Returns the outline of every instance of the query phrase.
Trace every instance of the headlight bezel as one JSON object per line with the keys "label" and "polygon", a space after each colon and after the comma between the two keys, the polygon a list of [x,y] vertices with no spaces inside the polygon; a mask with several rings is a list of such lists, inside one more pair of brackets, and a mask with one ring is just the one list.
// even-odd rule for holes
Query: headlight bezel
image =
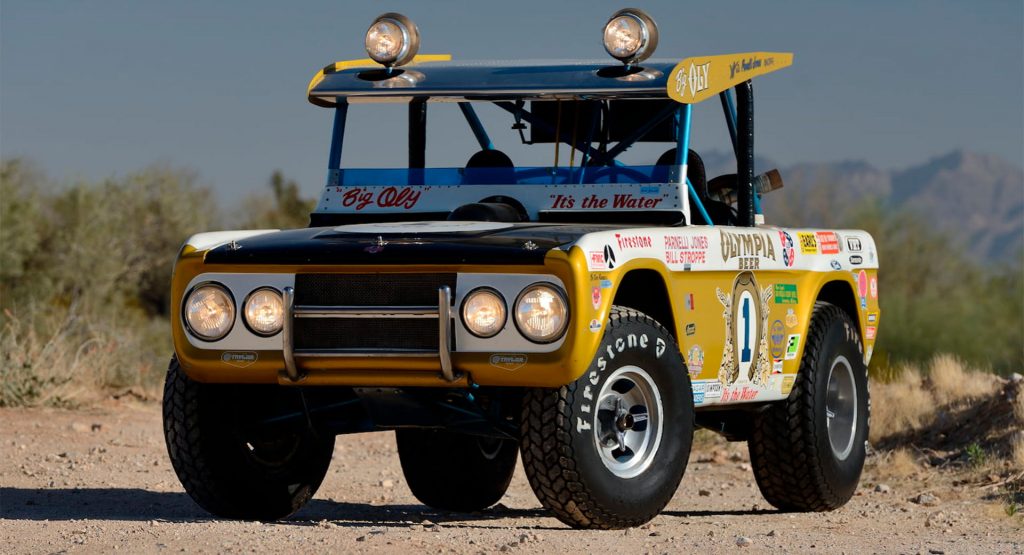
{"label": "headlight bezel", "polygon": [[[181,319],[184,327],[189,335],[203,342],[212,343],[223,340],[231,333],[238,318],[238,305],[230,288],[219,282],[215,281],[206,281],[194,284],[184,296],[181,306]],[[193,327],[188,317],[188,308],[193,295],[203,288],[212,288],[218,290],[227,297],[230,313],[229,323],[226,329],[220,335],[214,336],[207,336],[202,334]]]}
{"label": "headlight bezel", "polygon": [[[636,8],[625,8],[614,13],[606,22],[602,30],[602,44],[609,55],[628,66],[642,62],[651,56],[657,48],[659,35],[657,25],[653,18],[644,11]],[[640,30],[639,46],[629,56],[620,56],[613,53],[605,39],[607,31],[612,22],[622,17],[627,17],[636,21]]]}
{"label": "headlight bezel", "polygon": [[[463,299],[459,309],[459,316],[464,328],[471,334],[476,337],[483,339],[493,338],[499,334],[506,328],[509,317],[509,306],[504,296],[496,289],[492,287],[485,286],[472,289]],[[494,332],[489,335],[484,335],[479,333],[470,326],[469,321],[466,317],[466,307],[473,296],[477,294],[485,294],[487,293],[492,294],[497,297],[503,310],[501,325]]]}
{"label": "headlight bezel", "polygon": [[[283,292],[272,286],[263,286],[255,288],[247,294],[241,306],[240,318],[248,331],[260,337],[272,337],[278,334],[283,330],[285,317],[287,318],[283,294]],[[280,325],[272,332],[262,332],[258,330],[249,322],[248,313],[248,304],[255,294],[265,291],[269,291],[274,293],[280,301],[282,313]]]}
{"label": "headlight bezel", "polygon": [[[374,61],[388,68],[398,67],[409,63],[415,56],[419,49],[420,37],[418,28],[412,20],[403,14],[392,12],[387,12],[375,18],[368,28],[364,36],[364,47],[369,57]],[[380,58],[371,51],[368,40],[371,32],[381,22],[387,22],[397,27],[400,32],[403,43],[393,58]]]}
{"label": "headlight bezel", "polygon": [[[571,319],[571,308],[565,291],[555,283],[544,281],[532,283],[521,290],[517,296],[512,308],[513,312],[511,317],[517,330],[522,337],[535,344],[549,344],[554,343],[560,340],[566,335]],[[533,290],[543,288],[551,290],[561,302],[564,308],[564,320],[557,333],[546,339],[539,339],[529,334],[519,322],[519,308],[520,304],[526,295]]]}

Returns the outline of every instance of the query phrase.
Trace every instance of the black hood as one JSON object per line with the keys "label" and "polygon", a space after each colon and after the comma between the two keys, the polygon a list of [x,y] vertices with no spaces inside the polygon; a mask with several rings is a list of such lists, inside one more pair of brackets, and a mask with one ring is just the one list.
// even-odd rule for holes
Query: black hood
{"label": "black hood", "polygon": [[213,249],[206,255],[205,262],[213,264],[270,264],[293,265],[324,264],[397,264],[485,264],[540,265],[549,249],[568,247],[586,233],[607,230],[609,226],[556,225],[548,224],[502,224],[457,222],[463,229],[457,231],[447,230],[447,222],[410,222],[310,228],[273,232],[242,239]]}

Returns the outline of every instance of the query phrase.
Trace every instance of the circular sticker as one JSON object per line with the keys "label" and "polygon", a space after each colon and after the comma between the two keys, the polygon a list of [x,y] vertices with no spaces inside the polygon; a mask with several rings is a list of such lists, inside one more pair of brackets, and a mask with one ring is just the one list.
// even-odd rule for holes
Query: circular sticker
{"label": "circular sticker", "polygon": [[779,231],[781,247],[784,262],[787,267],[792,267],[795,262],[795,253],[794,242],[790,234],[784,231]]}
{"label": "circular sticker", "polygon": [[876,277],[871,277],[870,282],[870,294],[872,299],[878,299],[878,282]]}
{"label": "circular sticker", "polygon": [[785,329],[781,320],[775,320],[772,324],[770,329],[771,337],[771,354],[774,359],[781,359],[784,354],[784,349]]}

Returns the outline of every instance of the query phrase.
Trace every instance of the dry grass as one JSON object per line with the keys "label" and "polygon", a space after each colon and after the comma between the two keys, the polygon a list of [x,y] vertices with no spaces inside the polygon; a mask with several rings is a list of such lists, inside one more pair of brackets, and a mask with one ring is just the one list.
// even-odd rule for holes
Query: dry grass
{"label": "dry grass", "polygon": [[938,410],[951,404],[985,397],[995,392],[999,386],[999,378],[988,372],[966,367],[965,363],[953,355],[939,354],[930,361],[925,375],[916,365],[907,365],[897,370],[895,379],[887,383],[871,382],[872,409],[871,418],[871,442],[899,432],[919,429],[930,422]]}
{"label": "dry grass", "polygon": [[884,464],[880,466],[886,476],[897,478],[907,478],[916,475],[922,470],[922,466],[917,462],[913,454],[907,448],[899,448],[887,454],[886,460]]}
{"label": "dry grass", "polygon": [[85,324],[70,313],[60,321],[54,320],[48,325],[31,320],[23,320],[8,310],[4,310],[0,332],[0,406],[25,406],[42,405],[72,407],[90,404],[112,393],[130,387],[141,396],[148,397],[158,390],[153,378],[161,375],[153,354],[145,345],[152,333],[166,333],[158,323],[153,326],[139,325],[129,333],[124,329],[93,323]]}
{"label": "dry grass", "polygon": [[937,402],[943,405],[963,399],[976,399],[992,394],[998,387],[999,383],[997,378],[991,373],[966,368],[965,363],[954,355],[948,354],[938,354],[930,361],[928,376],[933,394]]}

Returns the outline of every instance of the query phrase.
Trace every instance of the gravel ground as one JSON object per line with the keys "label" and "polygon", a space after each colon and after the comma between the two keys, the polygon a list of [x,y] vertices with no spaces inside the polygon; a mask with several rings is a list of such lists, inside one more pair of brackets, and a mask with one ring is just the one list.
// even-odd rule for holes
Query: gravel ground
{"label": "gravel ground", "polygon": [[998,501],[984,501],[977,489],[961,487],[938,471],[926,480],[880,480],[885,472],[870,462],[859,491],[846,507],[831,513],[785,514],[775,511],[757,492],[744,445],[705,440],[696,446],[680,489],[665,511],[648,525],[625,531],[581,531],[569,529],[541,509],[519,468],[503,503],[485,512],[467,515],[436,512],[418,504],[404,484],[392,433],[339,436],[330,473],[313,501],[289,520],[275,523],[216,521],[192,503],[175,478],[164,447],[158,406],[118,403],[87,411],[39,409],[0,409],[0,551],[7,553],[99,552],[415,552],[448,553],[506,552],[529,553],[591,552],[656,553],[702,552],[953,553],[1024,553],[1024,531],[1018,518],[1008,517]]}

